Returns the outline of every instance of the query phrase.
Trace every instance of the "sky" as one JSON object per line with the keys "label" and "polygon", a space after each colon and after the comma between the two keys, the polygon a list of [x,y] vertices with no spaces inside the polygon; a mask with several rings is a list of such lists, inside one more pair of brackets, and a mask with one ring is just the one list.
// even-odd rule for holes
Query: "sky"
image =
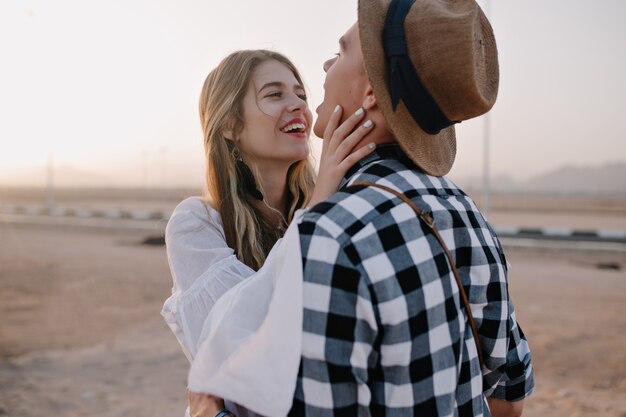
{"label": "sky", "polygon": [[[313,109],[323,100],[323,62],[338,50],[337,40],[356,20],[356,0],[240,0],[236,2],[218,0],[0,0],[0,184],[45,183],[44,174],[33,179],[26,173],[39,166],[41,173],[50,159],[57,172],[69,167],[115,186],[177,186],[202,184],[204,161],[197,107],[201,86],[207,74],[229,53],[238,49],[270,48],[288,55],[300,69],[309,91],[310,105]],[[626,2],[622,0],[481,0],[481,4],[492,21],[499,50],[501,76],[499,98],[486,123],[483,117],[457,125],[458,155],[450,175],[454,179],[481,178],[484,170],[484,128],[489,125],[490,149],[489,165],[491,177],[508,176],[523,180],[565,165],[593,166],[626,160],[626,138],[622,126],[626,104],[626,24]],[[315,153],[319,147],[319,139],[313,139]]]}

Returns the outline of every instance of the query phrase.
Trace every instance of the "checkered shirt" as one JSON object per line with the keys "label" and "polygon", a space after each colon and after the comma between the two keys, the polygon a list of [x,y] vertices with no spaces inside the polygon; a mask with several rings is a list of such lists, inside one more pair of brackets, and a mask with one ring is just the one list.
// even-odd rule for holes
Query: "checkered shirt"
{"label": "checkered shirt", "polygon": [[[381,146],[349,172],[339,192],[306,213],[299,225],[304,273],[304,306],[302,356],[291,416],[490,416],[485,398],[491,396],[511,401],[520,400],[530,394],[534,387],[529,347],[516,319],[507,284],[507,262],[497,237],[472,200],[445,177],[432,177],[417,169],[396,145]],[[354,182],[377,182],[403,193],[422,209],[432,213],[436,226],[451,251],[473,311],[485,360],[481,373],[475,342],[459,296],[459,290],[443,250],[431,231],[416,216],[414,211],[393,194],[374,187],[351,186]]]}

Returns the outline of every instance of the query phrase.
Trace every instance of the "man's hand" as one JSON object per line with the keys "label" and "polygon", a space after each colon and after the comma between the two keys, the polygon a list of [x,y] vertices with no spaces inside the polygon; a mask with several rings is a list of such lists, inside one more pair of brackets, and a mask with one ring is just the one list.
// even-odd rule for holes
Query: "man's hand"
{"label": "man's hand", "polygon": [[492,417],[521,417],[523,412],[524,400],[513,402],[507,402],[507,401],[495,398],[489,398],[487,399],[491,414]]}
{"label": "man's hand", "polygon": [[224,401],[219,398],[211,396],[207,394],[193,392],[187,389],[188,402],[189,404],[191,417],[213,417],[220,411],[224,409]]}

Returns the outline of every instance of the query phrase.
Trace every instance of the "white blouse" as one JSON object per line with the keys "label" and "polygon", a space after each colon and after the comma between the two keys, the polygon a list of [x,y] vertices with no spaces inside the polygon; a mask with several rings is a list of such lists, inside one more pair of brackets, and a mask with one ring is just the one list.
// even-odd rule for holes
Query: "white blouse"
{"label": "white blouse", "polygon": [[[166,228],[166,240],[168,259],[174,283],[172,293],[163,306],[162,314],[191,363],[189,386],[192,391],[205,392],[228,399],[226,405],[241,417],[258,415],[248,410],[269,416],[286,415],[291,405],[300,358],[302,330],[302,267],[297,222],[293,220],[283,239],[278,241],[268,256],[263,267],[257,272],[240,262],[226,243],[221,219],[218,211],[197,196],[182,201],[174,211]],[[304,211],[299,211],[294,218],[299,219]]]}
{"label": "white blouse", "polygon": [[253,270],[238,260],[234,254],[234,250],[227,245],[220,216],[217,210],[197,196],[183,200],[175,209],[167,225],[165,236],[168,260],[173,280],[172,295],[165,301],[162,311],[163,317],[174,333],[188,359],[192,361],[196,354],[202,329],[209,312],[219,298],[231,288],[253,274]]}

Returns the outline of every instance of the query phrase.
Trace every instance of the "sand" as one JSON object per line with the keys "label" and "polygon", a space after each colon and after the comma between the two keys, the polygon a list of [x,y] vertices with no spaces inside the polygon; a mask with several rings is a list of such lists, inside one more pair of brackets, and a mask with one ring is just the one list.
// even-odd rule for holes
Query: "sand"
{"label": "sand", "polygon": [[130,416],[181,415],[185,401],[184,392],[187,362],[159,314],[161,304],[170,290],[171,282],[163,248],[139,245],[146,232],[115,232],[99,230],[1,224],[0,233],[0,355],[0,415],[20,417],[52,415],[65,416]]}
{"label": "sand", "polygon": [[[162,302],[170,293],[171,281],[163,247],[141,245],[145,237],[159,232],[159,224],[153,231],[5,223],[0,217],[0,416],[23,417],[54,415],[67,417],[86,416],[182,416],[185,405],[184,389],[188,365],[175,339],[159,315]],[[581,252],[509,247],[506,253],[511,264],[510,291],[516,304],[518,319],[530,342],[533,351],[537,390],[527,402],[525,416],[593,416],[626,417],[626,252]],[[624,219],[623,213],[618,210],[616,217]]]}

